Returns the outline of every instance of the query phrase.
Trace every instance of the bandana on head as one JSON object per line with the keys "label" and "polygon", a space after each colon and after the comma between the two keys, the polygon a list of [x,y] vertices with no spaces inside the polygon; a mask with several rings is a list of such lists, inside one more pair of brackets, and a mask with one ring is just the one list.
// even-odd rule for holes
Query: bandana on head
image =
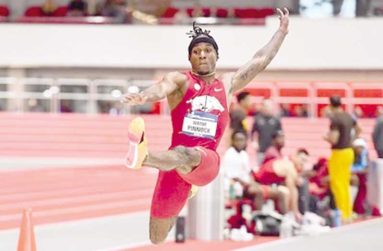
{"label": "bandana on head", "polygon": [[200,27],[196,25],[196,22],[193,22],[193,30],[192,30],[186,34],[192,39],[191,41],[188,48],[189,55],[190,55],[193,48],[196,44],[203,42],[211,44],[214,48],[218,57],[218,46],[216,42],[213,37],[209,35],[210,31],[206,30],[203,31]]}

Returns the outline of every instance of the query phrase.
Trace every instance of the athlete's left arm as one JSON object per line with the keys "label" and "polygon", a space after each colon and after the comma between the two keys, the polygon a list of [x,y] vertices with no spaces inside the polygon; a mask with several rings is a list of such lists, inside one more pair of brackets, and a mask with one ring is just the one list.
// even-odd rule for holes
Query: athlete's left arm
{"label": "athlete's left arm", "polygon": [[272,38],[264,47],[260,49],[248,63],[243,66],[232,76],[231,87],[230,89],[231,93],[241,89],[251,82],[257,74],[263,71],[270,63],[277,53],[284,39],[288,32],[289,18],[289,12],[287,8],[284,8],[284,12],[279,9],[276,10],[279,14],[280,24],[279,29],[275,33]]}

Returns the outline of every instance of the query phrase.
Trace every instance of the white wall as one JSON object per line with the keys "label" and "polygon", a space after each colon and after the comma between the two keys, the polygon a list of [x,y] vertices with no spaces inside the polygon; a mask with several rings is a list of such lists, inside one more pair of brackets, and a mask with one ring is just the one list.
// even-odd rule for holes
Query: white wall
{"label": "white wall", "polygon": [[188,0],[173,0],[173,5],[182,7],[183,6],[191,6],[196,2],[197,2],[204,6],[208,6],[229,7],[259,7],[257,8],[264,7],[291,7],[293,6],[295,1],[300,1],[298,0],[234,0],[236,1],[230,0],[196,0],[192,1]]}
{"label": "white wall", "polygon": [[[190,30],[190,26],[146,26],[116,25],[112,26],[102,25],[47,25],[1,24],[0,67],[113,67],[136,68],[186,68],[190,65],[187,60],[187,48],[189,40],[185,33]],[[271,69],[383,69],[383,34],[380,32],[383,26],[383,19],[308,19],[292,18],[290,32],[278,55],[271,65]],[[217,67],[224,68],[237,68],[253,56],[257,49],[261,48],[271,37],[278,26],[278,19],[269,19],[266,26],[223,26],[205,27],[212,30],[211,34],[215,37],[220,47],[220,59]]]}

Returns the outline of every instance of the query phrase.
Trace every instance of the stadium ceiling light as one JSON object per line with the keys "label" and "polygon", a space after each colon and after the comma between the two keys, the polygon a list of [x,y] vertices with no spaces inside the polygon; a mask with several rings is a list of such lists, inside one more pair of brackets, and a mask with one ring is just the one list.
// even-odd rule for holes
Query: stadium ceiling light
{"label": "stadium ceiling light", "polygon": [[122,96],[122,92],[120,90],[116,89],[112,90],[111,93],[112,97],[116,98],[120,98]]}
{"label": "stadium ceiling light", "polygon": [[137,86],[133,85],[128,87],[128,92],[131,93],[139,93],[139,88]]}
{"label": "stadium ceiling light", "polygon": [[44,91],[43,94],[44,97],[48,98],[52,97],[52,93],[53,94],[50,89],[48,89]]}
{"label": "stadium ceiling light", "polygon": [[52,94],[58,94],[60,91],[59,87],[55,86],[53,86],[49,89]]}

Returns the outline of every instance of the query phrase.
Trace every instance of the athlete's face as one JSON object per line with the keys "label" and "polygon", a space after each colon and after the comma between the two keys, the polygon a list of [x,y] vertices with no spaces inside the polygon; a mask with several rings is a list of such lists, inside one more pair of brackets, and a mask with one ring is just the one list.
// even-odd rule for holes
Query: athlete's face
{"label": "athlete's face", "polygon": [[217,56],[216,52],[214,48],[211,44],[203,42],[196,44],[193,48],[189,56],[189,62],[190,60],[192,66],[192,70],[200,75],[206,75],[215,71],[216,62],[217,60]]}

